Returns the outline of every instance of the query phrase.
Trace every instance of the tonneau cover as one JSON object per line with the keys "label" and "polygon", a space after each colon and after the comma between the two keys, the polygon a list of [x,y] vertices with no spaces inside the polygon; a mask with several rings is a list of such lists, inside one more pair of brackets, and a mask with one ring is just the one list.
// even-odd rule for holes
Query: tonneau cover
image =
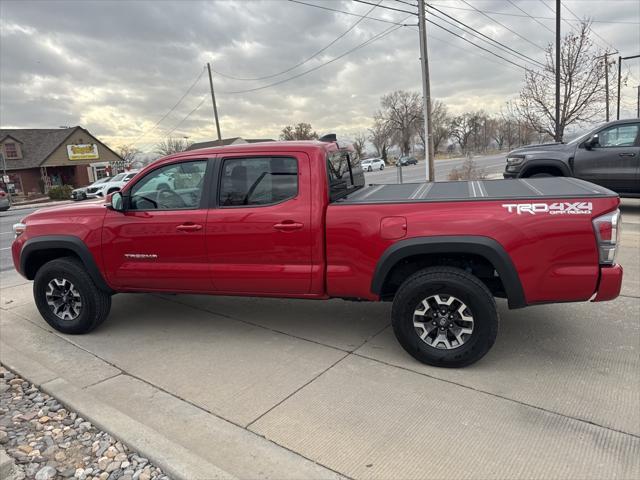
{"label": "tonneau cover", "polygon": [[490,180],[456,181],[442,182],[370,185],[353,193],[337,201],[336,204],[429,202],[460,201],[555,198],[577,198],[616,197],[616,193],[605,188],[579,179],[564,177],[546,177],[541,178]]}

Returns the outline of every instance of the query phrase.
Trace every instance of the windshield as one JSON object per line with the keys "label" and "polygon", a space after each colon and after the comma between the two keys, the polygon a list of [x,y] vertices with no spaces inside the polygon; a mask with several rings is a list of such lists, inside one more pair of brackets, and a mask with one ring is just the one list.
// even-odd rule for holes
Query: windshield
{"label": "windshield", "polygon": [[125,175],[124,172],[113,177],[113,178],[110,180],[114,182],[119,181],[123,179]]}
{"label": "windshield", "polygon": [[105,183],[111,180],[110,177],[104,177],[94,182],[92,185],[96,185],[100,184]]}
{"label": "windshield", "polygon": [[582,134],[580,134],[568,142],[566,144],[571,145],[579,142],[587,138],[605,126],[607,124],[600,124],[595,128],[586,133]]}

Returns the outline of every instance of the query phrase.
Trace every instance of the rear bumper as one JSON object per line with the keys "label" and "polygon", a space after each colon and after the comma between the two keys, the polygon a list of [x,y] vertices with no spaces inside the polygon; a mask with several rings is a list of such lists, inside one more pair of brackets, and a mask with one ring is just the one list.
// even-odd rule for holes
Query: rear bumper
{"label": "rear bumper", "polygon": [[505,172],[507,171],[503,172],[503,177],[506,179],[518,178],[518,172]]}
{"label": "rear bumper", "polygon": [[594,298],[592,300],[593,302],[606,301],[615,299],[620,293],[623,275],[623,267],[617,264],[610,267],[600,267],[600,280],[597,291]]}

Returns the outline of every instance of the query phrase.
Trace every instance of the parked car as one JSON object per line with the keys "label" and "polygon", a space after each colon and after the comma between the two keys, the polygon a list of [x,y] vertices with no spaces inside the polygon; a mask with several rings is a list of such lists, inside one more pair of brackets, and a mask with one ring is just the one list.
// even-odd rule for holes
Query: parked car
{"label": "parked car", "polygon": [[0,211],[7,211],[11,206],[11,200],[10,196],[4,189],[0,188]]}
{"label": "parked car", "polygon": [[396,163],[396,166],[402,166],[417,165],[418,163],[417,159],[413,157],[405,156],[401,157],[400,157]]}
{"label": "parked car", "polygon": [[111,178],[111,180],[100,185],[99,185],[97,190],[95,190],[95,195],[102,197],[120,190],[120,189],[126,185],[128,181],[132,179],[136,174],[138,170],[130,171],[118,174]]}
{"label": "parked car", "polygon": [[534,178],[554,176],[576,177],[605,187],[624,195],[633,196],[640,195],[640,119],[612,121],[590,131],[567,143],[554,143],[528,146],[516,149],[508,153],[504,175],[505,178]]}
{"label": "parked car", "polygon": [[[498,330],[498,314],[494,297],[506,298],[509,309],[556,302],[606,301],[619,295],[623,271],[615,262],[620,227],[619,196],[610,190],[581,180],[562,178],[535,178],[522,182],[506,180],[378,185],[365,186],[365,178],[352,150],[330,142],[272,142],[268,144],[233,145],[175,154],[150,164],[104,204],[87,203],[54,209],[38,210],[14,226],[13,261],[18,272],[33,282],[34,301],[43,318],[55,329],[68,334],[87,333],[100,325],[108,317],[112,294],[119,292],[150,292],[298,298],[393,302],[390,319],[400,345],[419,361],[436,366],[459,367],[478,361],[493,346]],[[167,189],[164,179],[174,180]]]}
{"label": "parked car", "polygon": [[368,158],[370,159],[365,159],[361,161],[362,170],[370,172],[374,170],[384,170],[385,166],[384,160],[380,158]]}
{"label": "parked car", "polygon": [[97,191],[101,189],[104,185],[106,183],[111,181],[111,177],[106,177],[99,179],[88,186],[82,187],[72,190],[71,194],[71,198],[77,201],[97,197]]}

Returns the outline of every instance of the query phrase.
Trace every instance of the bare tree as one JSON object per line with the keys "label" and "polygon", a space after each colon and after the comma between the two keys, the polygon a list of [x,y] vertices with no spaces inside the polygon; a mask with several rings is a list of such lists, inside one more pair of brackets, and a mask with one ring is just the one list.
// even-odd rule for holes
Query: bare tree
{"label": "bare tree", "polygon": [[376,155],[383,159],[385,163],[388,163],[388,150],[391,145],[391,140],[392,134],[385,121],[377,115],[375,116],[373,127],[369,131],[369,139],[376,150]]}
{"label": "bare tree", "polygon": [[162,156],[170,155],[176,153],[184,151],[192,144],[186,139],[182,138],[178,138],[168,137],[155,145],[154,151]]}
{"label": "bare tree", "polygon": [[418,93],[399,90],[383,96],[381,100],[381,109],[378,115],[386,124],[393,136],[392,140],[400,149],[403,155],[409,154],[414,138],[420,125],[420,120],[422,117],[422,99]]}
{"label": "bare tree", "polygon": [[118,155],[123,159],[125,166],[130,166],[142,152],[137,148],[132,145],[121,145],[118,150]]}
{"label": "bare tree", "polygon": [[365,153],[366,143],[366,137],[364,133],[360,132],[354,137],[353,146],[355,151],[359,158],[363,158]]}
{"label": "bare tree", "polygon": [[318,135],[312,128],[311,124],[303,122],[301,122],[293,126],[289,125],[284,127],[280,135],[280,139],[289,141],[294,140],[311,140],[318,139]]}
{"label": "bare tree", "polygon": [[[606,92],[605,87],[605,68],[601,57],[603,52],[596,51],[590,37],[591,32],[589,21],[581,24],[579,33],[570,32],[563,39],[560,50],[560,116],[558,124],[558,135],[561,142],[566,128],[575,123],[590,121],[602,115]],[[518,113],[533,130],[555,137],[555,48],[550,44],[546,52],[546,66],[540,71],[527,71],[523,89],[515,106]]]}
{"label": "bare tree", "polygon": [[[442,101],[436,100],[432,100],[431,105],[432,137],[434,152],[438,152],[439,148],[443,145],[450,136],[450,130],[451,122],[446,105]],[[420,142],[425,150],[425,140],[424,121],[423,110],[421,113],[417,130]]]}
{"label": "bare tree", "polygon": [[478,117],[477,113],[470,113],[468,112],[455,117],[451,121],[450,128],[451,136],[456,140],[460,147],[463,154],[466,154],[473,145],[473,140],[479,127],[478,126]]}

